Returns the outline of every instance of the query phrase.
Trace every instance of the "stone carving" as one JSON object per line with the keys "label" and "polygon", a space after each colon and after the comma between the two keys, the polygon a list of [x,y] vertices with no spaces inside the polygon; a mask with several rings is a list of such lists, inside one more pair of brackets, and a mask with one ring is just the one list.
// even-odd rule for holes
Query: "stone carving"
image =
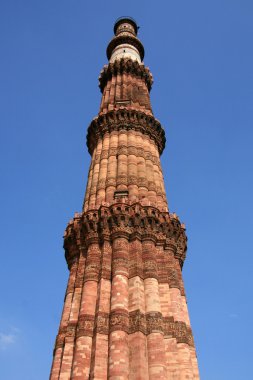
{"label": "stone carving", "polygon": [[128,155],[133,155],[137,156],[138,154],[137,148],[134,146],[128,146]]}
{"label": "stone carving", "polygon": [[[113,131],[119,131],[123,129],[128,130],[134,130],[147,135],[153,140],[154,140],[158,148],[160,155],[165,147],[165,133],[160,123],[152,116],[140,111],[125,109],[126,108],[114,111],[110,111],[95,118],[91,123],[88,129],[87,138],[87,147],[91,155],[98,141],[105,133],[109,133]],[[145,157],[144,149],[140,148],[138,151],[138,155]],[[119,154],[117,148],[115,148],[115,155]],[[112,147],[109,150],[109,155],[112,155]],[[154,157],[155,162],[159,163],[159,159]]]}
{"label": "stone carving", "polygon": [[165,337],[174,337],[174,326],[175,324],[174,319],[171,315],[170,317],[164,317],[163,320],[163,325],[164,333]]}
{"label": "stone carving", "polygon": [[164,333],[165,338],[169,338],[171,337],[176,338],[178,343],[185,343],[193,347],[194,343],[191,328],[183,322],[175,321],[173,317],[162,317],[162,314],[158,312],[154,312],[145,314],[140,312],[140,310],[136,310],[129,313],[129,334],[136,333],[134,332],[141,331],[146,335],[150,334],[154,332],[159,332]]}
{"label": "stone carving", "polygon": [[174,321],[174,317],[166,317],[164,318],[163,319],[163,325],[164,333],[165,337],[171,337],[176,338],[177,342],[180,343],[185,343],[191,346],[194,346],[194,343],[191,328],[184,323],[185,322],[178,321]]}
{"label": "stone carving", "polygon": [[153,332],[163,332],[163,321],[162,314],[158,312],[153,312],[151,313],[147,313],[146,316],[147,330],[147,334],[149,334]]}
{"label": "stone carving", "polygon": [[140,310],[136,310],[134,311],[129,313],[129,333],[131,334],[136,332],[139,331],[144,332],[142,333],[146,334],[146,319],[145,314],[140,312]]}
{"label": "stone carving", "polygon": [[129,176],[128,179],[128,185],[138,185],[138,180],[137,176]]}
{"label": "stone carving", "polygon": [[100,74],[99,81],[99,86],[102,93],[106,85],[107,81],[118,74],[129,73],[133,75],[144,79],[149,91],[150,91],[153,83],[153,77],[149,69],[142,64],[140,64],[136,61],[129,59],[125,59],[123,58],[119,60],[116,60],[108,65],[104,66],[104,67]]}
{"label": "stone carving", "polygon": [[129,266],[128,259],[126,258],[120,257],[118,258],[114,258],[112,262],[112,275],[118,274],[122,274],[123,275],[128,276],[128,264]]}
{"label": "stone carving", "polygon": [[143,271],[144,275],[144,279],[147,278],[154,278],[158,279],[157,266],[156,261],[151,259],[144,258],[144,266]]}
{"label": "stone carving", "polygon": [[117,177],[116,184],[119,185],[126,185],[127,187],[128,181],[127,175],[118,175]]}
{"label": "stone carving", "polygon": [[126,155],[128,154],[128,150],[127,146],[123,145],[119,145],[118,148],[118,155]]}
{"label": "stone carving", "polygon": [[[90,247],[90,244],[94,243],[92,250],[92,260],[89,260],[89,250],[86,264],[85,275],[85,280],[90,279],[98,280],[99,273],[101,264],[99,259],[101,254],[98,244],[105,239],[112,239],[117,246],[127,251],[130,240],[137,237],[145,242],[151,241],[155,244],[163,245],[168,248],[173,247],[176,259],[180,260],[181,267],[185,257],[187,239],[185,235],[185,229],[177,218],[167,212],[162,212],[157,208],[150,206],[143,206],[139,203],[128,204],[118,201],[110,206],[100,206],[100,208],[92,211],[82,213],[75,222],[71,221],[66,230],[64,244],[66,255],[66,259],[72,263],[75,257],[79,257],[80,253],[79,245]],[[177,273],[172,262],[171,266],[168,263],[168,281],[177,287]],[[146,258],[146,271],[155,269],[152,263],[153,258]],[[124,238],[122,241],[118,240],[119,235]],[[178,251],[178,242],[180,239],[180,250]],[[153,250],[151,245],[149,249]],[[147,262],[151,259],[151,263]]]}
{"label": "stone carving", "polygon": [[[126,239],[122,238],[117,238],[119,239],[115,239],[113,243],[113,248],[118,251],[122,251],[124,252],[128,250],[128,241],[127,243]],[[116,212],[119,211],[118,209]]]}
{"label": "stone carving", "polygon": [[105,187],[107,187],[111,186],[116,187],[116,179],[114,178],[107,178],[105,183]]}
{"label": "stone carving", "polygon": [[152,161],[153,159],[152,153],[149,151],[145,151],[144,156],[145,154],[145,159],[148,160]]}
{"label": "stone carving", "polygon": [[113,311],[109,314],[104,312],[98,312],[97,316],[85,314],[79,316],[78,323],[74,322],[70,322],[67,327],[60,327],[55,344],[55,348],[64,347],[65,337],[73,337],[88,336],[93,337],[94,332],[107,335],[111,332],[119,330],[132,334],[139,331],[146,335],[156,332],[163,333],[165,338],[176,338],[177,343],[185,343],[194,347],[194,343],[191,328],[181,321],[174,321],[174,317],[162,317],[162,314],[158,312],[143,313],[138,310],[133,311],[129,313],[126,310],[118,309]]}
{"label": "stone carving", "polygon": [[129,279],[133,277],[138,276],[144,280],[143,269],[142,261],[137,259],[138,260],[134,259],[129,261]]}
{"label": "stone carving", "polygon": [[103,159],[107,159],[108,157],[108,150],[103,150],[101,153],[100,159],[102,160]]}
{"label": "stone carving", "polygon": [[108,313],[100,312],[99,312],[97,316],[96,327],[96,332],[102,334],[108,335],[109,333],[109,317]]}
{"label": "stone carving", "polygon": [[77,326],[77,332],[76,336],[78,337],[83,336],[88,336],[92,337],[93,336],[94,324],[94,315],[84,314],[80,315],[79,314],[79,318]]}
{"label": "stone carving", "polygon": [[110,327],[110,332],[118,330],[124,331],[128,333],[129,325],[129,320],[128,311],[119,309],[120,310],[115,310],[111,312],[110,317],[110,323],[109,321]]}
{"label": "stone carving", "polygon": [[75,336],[76,329],[77,323],[78,322],[69,322],[69,323],[66,330],[66,335],[67,337],[71,337],[74,338]]}
{"label": "stone carving", "polygon": [[115,149],[114,147],[110,147],[108,151],[108,156],[117,156],[118,152],[118,150],[115,146]]}
{"label": "stone carving", "polygon": [[169,268],[168,269],[168,280],[170,287],[175,287],[180,289],[180,286],[176,270],[172,267],[171,267]]}
{"label": "stone carving", "polygon": [[150,181],[148,181],[148,187],[149,191],[156,191],[156,187],[154,182]]}
{"label": "stone carving", "polygon": [[87,263],[85,270],[85,274],[84,281],[92,281],[90,280],[98,281],[99,279],[100,266],[100,262],[96,263],[97,262],[93,262],[88,264]]}
{"label": "stone carving", "polygon": [[138,186],[143,187],[149,188],[148,187],[148,182],[146,178],[139,177],[138,180]]}
{"label": "stone carving", "polygon": [[[68,225],[64,237],[65,256],[70,270],[70,275],[60,329],[57,336],[55,346],[58,351],[54,358],[50,379],[77,377],[103,378],[130,377],[142,378],[175,377],[199,378],[194,350],[187,347],[175,353],[175,343],[194,346],[190,327],[183,322],[174,319],[171,315],[188,320],[183,296],[184,292],[181,271],[186,254],[187,241],[184,227],[175,214],[169,214],[164,187],[160,157],[166,142],[164,131],[159,121],[153,116],[149,93],[153,82],[152,73],[141,63],[144,53],[143,44],[136,38],[138,26],[132,19],[122,18],[115,23],[115,36],[109,44],[107,52],[109,58],[113,53],[111,61],[102,71],[99,80],[100,88],[103,94],[98,115],[90,124],[87,135],[87,147],[92,156],[84,204],[83,213],[77,213]],[[187,362],[185,357],[193,354],[193,360]],[[167,314],[165,318],[157,309]],[[116,59],[123,56],[132,58]],[[128,340],[128,334],[133,334]]]}

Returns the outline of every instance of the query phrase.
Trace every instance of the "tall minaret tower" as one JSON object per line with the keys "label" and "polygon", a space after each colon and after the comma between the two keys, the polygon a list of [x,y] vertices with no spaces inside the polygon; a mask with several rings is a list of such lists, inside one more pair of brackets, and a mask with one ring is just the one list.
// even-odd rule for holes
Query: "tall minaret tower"
{"label": "tall minaret tower", "polygon": [[90,379],[133,380],[156,380],[160,379],[187,380],[199,379],[196,355],[189,318],[182,276],[182,271],[186,250],[185,228],[175,214],[169,214],[160,159],[165,143],[165,133],[160,123],[153,115],[149,94],[153,80],[149,69],[143,64],[144,48],[137,36],[138,27],[135,21],[127,16],[116,21],[114,28],[115,35],[107,47],[108,65],[103,67],[99,79],[102,98],[98,116],[93,119],[88,129],[87,144],[91,159],[86,192],[82,212],[76,214],[67,227],[64,239],[65,254],[70,273],[59,330],[56,340],[50,380],[86,380]]}

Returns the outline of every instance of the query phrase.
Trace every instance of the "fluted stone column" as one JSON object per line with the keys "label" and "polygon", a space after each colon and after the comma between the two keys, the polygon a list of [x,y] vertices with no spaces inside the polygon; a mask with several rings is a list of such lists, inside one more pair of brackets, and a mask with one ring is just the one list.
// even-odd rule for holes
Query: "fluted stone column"
{"label": "fluted stone column", "polygon": [[[147,330],[148,362],[149,370],[149,376],[150,380],[161,379],[167,379],[167,374],[165,352],[165,348],[164,337],[162,329],[162,320],[161,307],[159,293],[158,278],[156,258],[155,256],[156,250],[154,241],[146,237],[142,242],[142,248],[144,267],[145,304],[146,308]],[[153,320],[160,321],[160,327],[158,323],[154,325]]]}
{"label": "fluted stone column", "polygon": [[76,257],[71,263],[70,271],[67,288],[65,296],[65,300],[61,319],[59,331],[56,341],[53,363],[52,364],[50,379],[55,380],[59,379],[64,348],[64,344],[65,332],[67,328],[68,324],[71,307],[74,290],[76,276],[78,265],[78,260]]}
{"label": "fluted stone column", "polygon": [[121,191],[127,190],[128,176],[127,169],[127,139],[128,141],[127,132],[123,130],[119,132],[118,144],[117,165],[117,173],[116,178],[117,178],[116,182],[117,186],[117,190],[123,190]]}
{"label": "fluted stone column", "polygon": [[136,140],[136,136],[135,132],[130,130],[128,133],[128,182],[129,200],[132,201],[136,200],[138,197],[138,162]]}
{"label": "fluted stone column", "polygon": [[143,63],[144,48],[137,36],[137,23],[126,16],[117,21],[114,28],[114,36],[107,46],[108,64],[103,67],[99,77],[99,85],[102,95],[99,113],[92,121],[87,132],[87,146],[91,157],[91,161],[82,212],[76,214],[67,226],[64,237],[65,255],[70,273],[59,330],[56,340],[50,380],[199,380],[197,360],[190,324],[182,275],[182,267],[186,256],[187,240],[184,226],[175,214],[169,213],[160,158],[165,146],[165,132],[159,121],[154,117],[149,95],[153,82],[152,73]]}
{"label": "fluted stone column", "polygon": [[106,202],[111,202],[113,201],[114,193],[116,189],[117,166],[118,165],[117,161],[118,141],[118,133],[119,132],[115,131],[111,133],[110,134],[109,148],[108,157],[107,169],[106,186]]}
{"label": "fluted stone column", "polygon": [[112,249],[109,240],[104,240],[102,247],[102,260],[100,276],[100,280],[98,284],[98,295],[96,311],[95,325],[95,329],[93,338],[92,357],[91,370],[90,375],[91,379],[103,380],[107,378],[108,370],[109,341],[108,333],[109,331],[110,298],[111,300],[111,271]]}
{"label": "fluted stone column", "polygon": [[92,345],[92,341],[97,296],[97,286],[100,267],[100,250],[97,242],[93,241],[88,245],[86,265],[85,269],[81,303],[80,307],[78,325],[73,364],[72,374],[71,378],[74,380],[88,379],[90,372],[91,351]]}
{"label": "fluted stone column", "polygon": [[149,378],[148,367],[147,339],[145,332],[145,295],[143,275],[142,246],[142,242],[138,239],[134,238],[129,244],[129,317],[131,321],[130,325],[129,334],[130,363],[129,364],[130,371],[129,376],[129,380],[145,380]]}
{"label": "fluted stone column", "polygon": [[102,144],[102,148],[100,158],[100,167],[98,179],[97,189],[96,200],[96,204],[100,204],[105,201],[105,189],[106,185],[107,169],[108,161],[109,143],[110,137],[109,133],[106,133],[103,138]]}
{"label": "fluted stone column", "polygon": [[110,326],[109,347],[109,379],[114,380],[124,380],[129,378],[129,356],[128,333],[128,322],[129,324],[128,305],[129,292],[128,281],[128,251],[129,247],[127,238],[122,234],[118,235],[116,233],[113,237],[112,250],[112,277],[111,300]]}

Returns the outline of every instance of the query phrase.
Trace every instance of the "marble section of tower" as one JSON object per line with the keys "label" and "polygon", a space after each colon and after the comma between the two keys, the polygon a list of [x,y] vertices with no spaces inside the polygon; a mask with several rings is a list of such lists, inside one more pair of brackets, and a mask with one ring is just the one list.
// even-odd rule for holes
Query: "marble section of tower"
{"label": "marble section of tower", "polygon": [[50,380],[81,380],[87,379],[137,380],[156,379],[191,380],[199,379],[197,360],[188,313],[182,275],[182,268],[186,251],[186,241],[185,228],[176,215],[169,213],[160,159],[165,143],[165,132],[158,120],[153,117],[149,94],[153,80],[149,69],[143,64],[144,48],[137,36],[137,24],[130,18],[120,18],[114,26],[115,35],[107,47],[108,63],[101,72],[99,79],[102,99],[98,116],[92,121],[88,129],[87,144],[91,157],[91,162],[82,213],[77,213],[67,226],[64,239],[65,254],[70,273],[59,330],[56,340]]}

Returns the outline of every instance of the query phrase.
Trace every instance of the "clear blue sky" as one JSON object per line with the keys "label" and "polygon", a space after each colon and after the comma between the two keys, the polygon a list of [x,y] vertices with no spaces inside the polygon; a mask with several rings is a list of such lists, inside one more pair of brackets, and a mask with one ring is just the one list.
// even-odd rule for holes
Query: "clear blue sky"
{"label": "clear blue sky", "polygon": [[175,211],[186,224],[189,239],[188,254],[183,271],[202,380],[239,380],[252,378],[252,268],[253,264],[252,203],[253,184],[252,171],[253,103],[253,3],[249,0],[170,0],[142,1],[29,0],[17,1],[0,1],[0,39],[1,43],[0,82],[1,225],[0,308],[0,378],[6,380],[43,380],[48,378],[54,341],[60,317],[68,273],[62,247],[62,236],[68,221],[76,211],[80,211],[85,190],[88,167],[90,159],[85,145],[86,128],[98,111],[101,96],[98,87],[99,72],[106,63],[105,49],[113,33],[113,23],[118,16],[127,15],[134,17],[140,26],[139,36],[146,49],[145,64],[151,68],[155,81],[151,95],[154,114],[166,128],[167,144],[162,160],[170,209]]}

